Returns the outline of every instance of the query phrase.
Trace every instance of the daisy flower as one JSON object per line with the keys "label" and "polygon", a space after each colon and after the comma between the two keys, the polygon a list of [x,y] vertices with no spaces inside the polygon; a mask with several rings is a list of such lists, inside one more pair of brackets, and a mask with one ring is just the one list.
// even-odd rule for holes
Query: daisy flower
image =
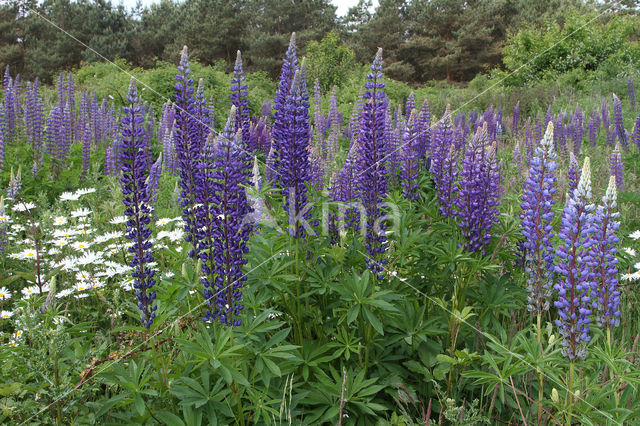
{"label": "daisy flower", "polygon": [[7,300],[11,298],[12,294],[6,287],[0,287],[0,299]]}
{"label": "daisy flower", "polygon": [[24,297],[23,298],[27,299],[34,295],[38,295],[40,292],[38,286],[30,286],[22,289],[21,291]]}
{"label": "daisy flower", "polygon": [[624,252],[633,257],[637,256],[636,255],[636,250],[632,248],[628,247],[623,249]]}
{"label": "daisy flower", "polygon": [[629,237],[635,240],[636,240],[640,239],[640,230],[637,230],[635,231],[629,235]]}
{"label": "daisy flower", "polygon": [[621,275],[621,280],[628,281],[632,281],[637,279],[638,278],[636,273],[626,273]]}
{"label": "daisy flower", "polygon": [[71,246],[74,249],[78,251],[82,251],[90,247],[91,245],[91,243],[84,241],[79,241],[72,243]]}
{"label": "daisy flower", "polygon": [[37,253],[35,249],[26,249],[19,254],[19,259],[36,259],[37,257]]}
{"label": "daisy flower", "polygon": [[18,212],[25,212],[25,211],[34,209],[36,207],[35,203],[31,202],[27,202],[29,203],[20,203],[12,207],[12,210]]}
{"label": "daisy flower", "polygon": [[66,225],[68,221],[66,217],[62,216],[58,216],[54,218],[53,225],[56,226],[61,226]]}
{"label": "daisy flower", "polygon": [[75,194],[79,196],[85,195],[96,192],[96,189],[94,188],[81,188],[76,191]]}
{"label": "daisy flower", "polygon": [[170,218],[159,218],[155,223],[156,226],[164,226],[168,224],[172,221]]}
{"label": "daisy flower", "polygon": [[0,319],[8,319],[12,317],[14,313],[10,311],[6,311],[4,310],[0,312]]}
{"label": "daisy flower", "polygon": [[67,245],[68,245],[68,241],[65,239],[58,239],[53,241],[53,245],[57,247],[63,247]]}
{"label": "daisy flower", "polygon": [[640,270],[640,262],[639,262],[635,264],[634,263],[634,268],[638,270]]}
{"label": "daisy flower", "polygon": [[81,282],[77,282],[74,287],[75,291],[80,292],[86,291],[90,289],[90,285],[87,283],[83,281],[79,281]]}
{"label": "daisy flower", "polygon": [[79,199],[79,195],[69,192],[63,192],[60,196],[60,200],[63,201],[74,201]]}
{"label": "daisy flower", "polygon": [[117,216],[110,220],[109,223],[115,225],[123,224],[127,222],[127,218],[124,216]]}
{"label": "daisy flower", "polygon": [[85,271],[80,271],[76,273],[76,280],[82,281],[84,280],[88,280],[91,276],[91,274],[89,272]]}
{"label": "daisy flower", "polygon": [[81,266],[89,265],[90,264],[94,264],[98,262],[102,262],[104,260],[102,259],[103,253],[101,252],[97,252],[87,251],[81,257],[77,259],[77,264]]}
{"label": "daisy flower", "polygon": [[86,208],[81,208],[71,212],[71,216],[76,218],[81,217],[87,216],[91,214],[92,213],[90,209]]}
{"label": "daisy flower", "polygon": [[9,216],[4,214],[0,214],[0,223],[9,223],[11,219],[10,218]]}
{"label": "daisy flower", "polygon": [[58,249],[56,248],[52,248],[48,250],[47,254],[51,256],[54,256],[61,253],[62,252]]}
{"label": "daisy flower", "polygon": [[20,259],[20,254],[18,253],[11,253],[10,255],[9,253],[9,258],[12,259]]}
{"label": "daisy flower", "polygon": [[73,289],[71,288],[69,289],[65,289],[56,294],[56,298],[61,298],[69,296],[73,291]]}

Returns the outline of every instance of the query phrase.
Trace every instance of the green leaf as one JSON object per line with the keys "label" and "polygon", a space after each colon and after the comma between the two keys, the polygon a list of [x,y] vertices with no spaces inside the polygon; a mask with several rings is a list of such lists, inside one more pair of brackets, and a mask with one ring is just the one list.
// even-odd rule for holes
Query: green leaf
{"label": "green leaf", "polygon": [[170,412],[166,411],[161,411],[156,414],[156,416],[160,419],[168,426],[184,426],[185,424],[178,416]]}
{"label": "green leaf", "polygon": [[384,335],[384,331],[383,329],[382,322],[378,319],[376,315],[370,311],[368,307],[363,307],[364,316],[368,319],[370,323],[373,327],[380,335]]}

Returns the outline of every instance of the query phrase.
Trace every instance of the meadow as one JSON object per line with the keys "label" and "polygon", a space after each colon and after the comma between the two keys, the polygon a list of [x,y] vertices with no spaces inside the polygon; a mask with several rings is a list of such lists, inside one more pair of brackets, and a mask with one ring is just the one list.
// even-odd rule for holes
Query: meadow
{"label": "meadow", "polygon": [[263,73],[245,74],[239,51],[233,73],[191,62],[185,46],[178,64],[161,63],[151,70],[133,69],[123,62],[90,64],[61,74],[55,86],[23,81],[5,69],[0,117],[0,393],[0,421],[4,424],[165,424],[169,425],[268,424],[410,425],[415,424],[634,424],[640,416],[640,330],[637,283],[640,278],[640,220],[639,216],[640,126],[633,74],[622,73],[582,88],[564,86],[566,80],[506,89],[495,79],[477,78],[467,88],[434,84],[416,89],[384,77],[382,48],[368,67],[356,70],[346,85],[326,91],[307,77],[307,60],[297,57],[295,33],[284,56],[279,80],[274,83]]}

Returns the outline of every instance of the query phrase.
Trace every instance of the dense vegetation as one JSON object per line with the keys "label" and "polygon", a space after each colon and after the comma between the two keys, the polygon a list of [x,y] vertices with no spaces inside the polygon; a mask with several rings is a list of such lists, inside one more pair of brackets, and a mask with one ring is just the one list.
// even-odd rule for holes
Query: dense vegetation
{"label": "dense vegetation", "polygon": [[[383,424],[632,424],[640,415],[640,310],[638,306],[640,219],[640,117],[635,98],[637,36],[629,8],[603,16],[546,9],[506,39],[506,49],[499,51],[502,35],[465,54],[478,59],[463,70],[439,61],[439,77],[463,78],[503,57],[502,67],[477,76],[465,87],[434,83],[413,88],[386,75],[425,79],[417,60],[405,43],[428,47],[436,34],[408,37],[373,56],[374,33],[400,22],[412,29],[420,6],[430,18],[482,25],[481,14],[520,2],[481,2],[454,15],[426,13],[439,2],[385,2],[369,17],[363,1],[341,25],[325,2],[288,2],[292,26],[311,18],[319,26],[302,33],[306,57],[302,59],[295,35],[283,44],[285,29],[255,24],[282,9],[285,2],[222,2],[214,9],[206,2],[162,3],[134,18],[104,2],[53,2],[36,7],[83,26],[96,51],[119,57],[114,64],[96,61],[86,47],[51,31],[56,46],[47,59],[27,49],[4,71],[0,107],[0,290],[0,422],[4,424]],[[175,43],[147,64],[110,48],[136,37],[91,37],[91,13],[140,35],[148,18]],[[222,21],[194,19],[172,34],[174,13],[223,13],[238,5],[257,7],[241,17],[274,44],[254,50],[246,38],[195,40],[204,34],[220,36],[198,25],[224,26]],[[29,46],[28,38],[0,46],[0,56]],[[34,24],[29,14],[19,14],[20,30]],[[575,2],[571,5],[593,13],[595,6]],[[64,63],[66,52],[75,52],[77,62]],[[41,72],[53,85],[30,78]],[[467,30],[486,36],[487,32],[472,25]],[[245,56],[254,72],[244,73]],[[53,71],[78,66],[72,73]]]}
{"label": "dense vegetation", "polygon": [[[469,81],[478,73],[501,65],[504,46],[512,35],[526,27],[526,36],[517,40],[517,51],[505,54],[515,59],[506,62],[508,70],[527,59],[529,54],[565,36],[580,23],[598,16],[597,22],[608,27],[607,36],[593,53],[597,62],[609,42],[614,49],[623,48],[618,43],[623,35],[637,41],[637,27],[631,35],[618,25],[610,26],[607,22],[615,17],[626,16],[637,19],[637,8],[622,1],[557,0],[540,2],[521,0],[381,0],[373,12],[370,1],[362,0],[343,17],[336,17],[335,8],[328,0],[283,1],[269,0],[230,1],[210,0],[164,0],[147,8],[130,11],[112,4],[111,0],[7,0],[0,3],[0,67],[11,66],[13,71],[29,79],[37,77],[50,84],[60,71],[73,69],[82,63],[122,58],[135,67],[153,68],[160,61],[175,63],[182,45],[190,46],[193,58],[206,65],[222,62],[226,71],[230,71],[238,49],[243,51],[247,71],[266,71],[271,78],[278,77],[280,53],[285,50],[290,32],[297,32],[303,50],[333,31],[352,53],[340,58],[366,65],[379,46],[385,50],[385,74],[397,80],[413,83],[423,83],[430,80]],[[557,54],[567,53],[566,46],[589,42],[582,31],[577,39],[568,37]],[[567,10],[582,17],[565,27]],[[586,32],[597,37],[602,34],[597,25],[590,25]],[[577,51],[572,51],[572,68],[583,59]],[[638,54],[632,57],[621,57],[626,63],[638,65]],[[592,69],[594,61],[589,59],[588,69]],[[300,55],[312,53],[301,50]],[[531,39],[531,46],[524,45]]]}

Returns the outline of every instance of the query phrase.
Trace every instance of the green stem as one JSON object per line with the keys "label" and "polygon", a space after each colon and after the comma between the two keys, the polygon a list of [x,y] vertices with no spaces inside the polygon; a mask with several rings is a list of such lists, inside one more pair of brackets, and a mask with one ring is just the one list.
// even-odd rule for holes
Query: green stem
{"label": "green stem", "polygon": [[[538,380],[539,384],[538,395],[538,424],[541,424],[542,420],[542,403],[544,396],[544,376],[539,366],[538,369]],[[541,312],[538,312],[537,317],[537,341],[540,351],[541,358],[543,354],[542,337],[542,332],[541,328],[542,324],[542,316]]]}
{"label": "green stem", "polygon": [[571,360],[570,365],[568,380],[568,395],[567,404],[568,402],[567,426],[571,426],[571,422],[573,405],[573,385],[574,367],[575,363]]}
{"label": "green stem", "polygon": [[[606,329],[607,337],[607,341],[610,354],[612,351],[612,345],[611,330],[610,326],[607,326],[607,331]],[[620,403],[618,391],[616,385],[616,389],[614,392],[616,407],[617,408],[619,407],[619,403]],[[611,382],[615,385],[614,378],[614,373],[612,368],[609,368],[609,374]]]}

